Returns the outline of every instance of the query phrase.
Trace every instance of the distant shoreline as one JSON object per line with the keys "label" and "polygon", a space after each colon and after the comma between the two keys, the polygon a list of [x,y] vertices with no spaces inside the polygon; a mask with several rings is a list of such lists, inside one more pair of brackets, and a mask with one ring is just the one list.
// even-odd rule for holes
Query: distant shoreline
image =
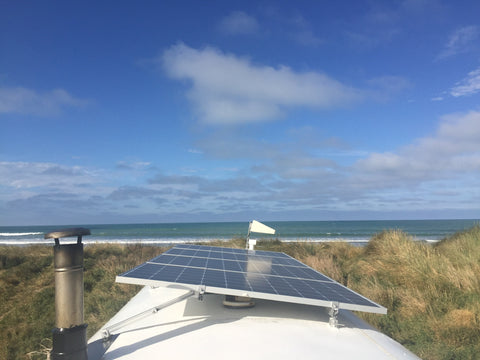
{"label": "distant shoreline", "polygon": [[[261,239],[277,239],[283,242],[311,242],[315,243],[334,242],[346,242],[359,245],[367,243],[374,235],[386,230],[401,230],[418,240],[433,242],[478,224],[478,220],[471,219],[467,220],[430,220],[336,221],[294,221],[264,222],[276,230],[276,235],[254,234],[254,238]],[[216,223],[175,223],[139,224],[81,225],[91,230],[92,235],[84,237],[84,243],[102,243],[160,245],[217,241],[227,241],[238,238],[246,238],[248,227],[248,222],[220,222]],[[0,245],[21,245],[50,244],[50,240],[43,239],[43,234],[51,231],[61,229],[69,226],[2,226],[0,230]]]}

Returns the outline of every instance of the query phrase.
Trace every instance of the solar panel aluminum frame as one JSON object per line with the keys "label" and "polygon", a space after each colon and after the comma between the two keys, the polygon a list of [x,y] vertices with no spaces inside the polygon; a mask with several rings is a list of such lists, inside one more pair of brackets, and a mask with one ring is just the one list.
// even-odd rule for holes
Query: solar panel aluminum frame
{"label": "solar panel aluminum frame", "polygon": [[[268,293],[223,287],[207,286],[209,285],[166,281],[160,280],[123,276],[125,273],[116,277],[116,282],[156,287],[180,287],[197,292],[201,292],[224,295],[240,296],[253,298],[317,306],[331,308],[333,304],[337,304],[339,309],[343,309],[357,311],[381,314],[386,314],[388,309],[355,292],[332,279],[314,270],[317,273],[329,280],[324,283],[333,284],[342,288],[362,298],[372,305],[366,305],[329,300],[324,300],[312,298]],[[312,269],[297,260],[283,253],[278,253],[310,269]],[[163,265],[152,262],[155,258],[131,270],[132,271],[146,264],[155,264],[161,266]],[[265,253],[263,252],[249,252],[246,254]],[[183,267],[180,265],[170,265],[175,266]],[[247,272],[241,274],[250,274]]]}
{"label": "solar panel aluminum frame", "polygon": [[[260,299],[309,305],[331,308],[334,302],[308,298],[304,298],[282,295],[255,292],[224,288],[200,285],[165,282],[157,280],[140,279],[117,276],[115,282],[122,283],[156,287],[167,287],[176,288],[180,287],[197,292],[202,292],[214,294],[239,296]],[[360,305],[338,302],[339,306],[339,309],[343,309],[364,312],[383,314],[387,314],[387,309],[376,303],[377,307]]]}

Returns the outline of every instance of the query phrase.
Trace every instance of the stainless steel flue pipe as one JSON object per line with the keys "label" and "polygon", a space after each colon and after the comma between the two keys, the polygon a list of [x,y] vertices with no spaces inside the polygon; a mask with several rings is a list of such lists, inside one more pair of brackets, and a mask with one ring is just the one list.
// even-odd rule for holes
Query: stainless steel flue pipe
{"label": "stainless steel flue pipe", "polygon": [[[45,239],[55,239],[54,252],[55,284],[55,322],[56,328],[53,329],[53,348],[51,354],[51,359],[88,360],[86,330],[87,326],[84,322],[83,308],[84,288],[83,273],[84,269],[83,258],[83,249],[82,236],[86,235],[90,235],[90,230],[83,228],[74,228],[51,232],[45,235]],[[59,238],[77,237],[77,243],[60,244]]]}

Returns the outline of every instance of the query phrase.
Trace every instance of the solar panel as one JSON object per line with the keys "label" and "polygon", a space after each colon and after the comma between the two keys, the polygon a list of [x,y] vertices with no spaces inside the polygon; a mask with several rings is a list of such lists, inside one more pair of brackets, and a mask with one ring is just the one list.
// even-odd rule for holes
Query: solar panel
{"label": "solar panel", "polygon": [[267,251],[250,250],[183,244],[170,249],[162,254],[118,276],[116,282],[144,285],[160,286],[179,285],[197,291],[201,288],[208,293],[238,296],[329,307],[335,302],[340,309],[386,314],[387,309],[366,298],[295,259],[283,253]]}

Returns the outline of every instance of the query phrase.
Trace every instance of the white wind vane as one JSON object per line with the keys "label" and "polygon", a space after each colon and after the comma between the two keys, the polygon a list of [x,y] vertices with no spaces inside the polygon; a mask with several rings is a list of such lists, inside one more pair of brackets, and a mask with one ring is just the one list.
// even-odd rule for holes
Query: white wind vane
{"label": "white wind vane", "polygon": [[254,233],[275,234],[275,229],[274,229],[255,220],[252,220],[249,224],[248,235],[247,233],[246,249],[253,250],[254,250],[254,246],[256,245],[256,240],[252,239],[250,239],[250,233]]}

